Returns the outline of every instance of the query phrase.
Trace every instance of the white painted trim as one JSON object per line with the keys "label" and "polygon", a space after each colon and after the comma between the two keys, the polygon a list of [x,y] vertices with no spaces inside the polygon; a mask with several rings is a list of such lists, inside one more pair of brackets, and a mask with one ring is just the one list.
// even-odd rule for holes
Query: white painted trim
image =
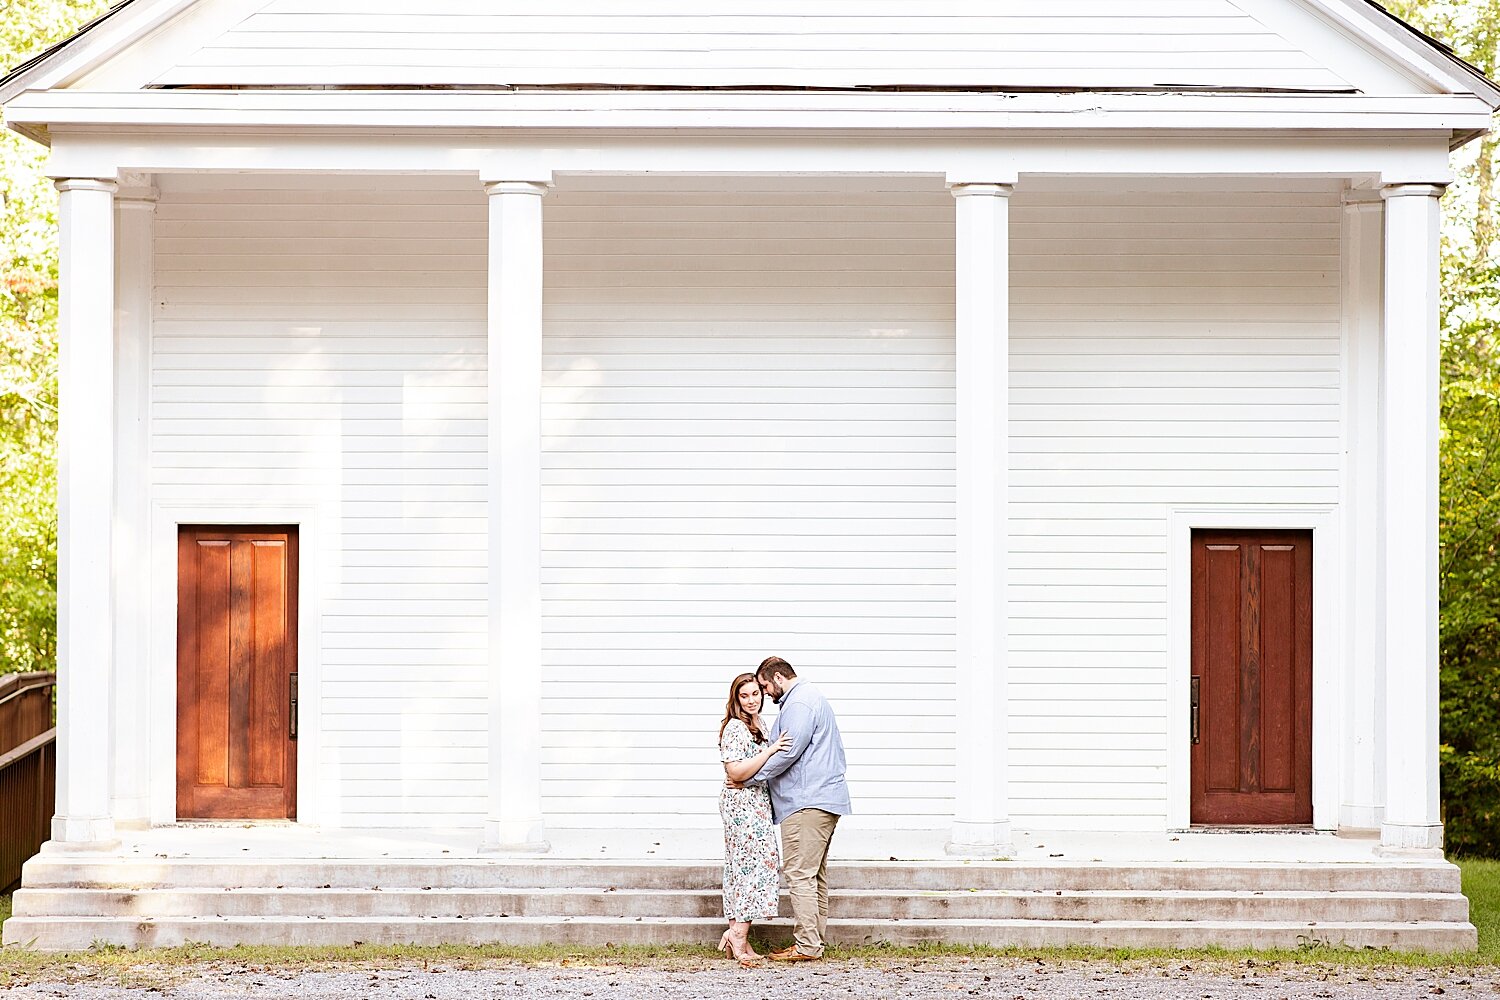
{"label": "white painted trim", "polygon": [[947,135],[970,129],[1046,129],[1069,133],[1163,130],[1262,132],[1271,137],[1290,129],[1364,133],[1442,131],[1445,147],[1450,135],[1489,129],[1491,106],[1473,95],[1379,96],[1351,95],[1291,96],[1238,95],[990,94],[668,94],[604,91],[517,94],[336,92],[153,91],[118,92],[60,91],[21,93],[5,104],[6,125],[31,135],[71,127],[133,129],[157,127],[223,129],[406,129],[430,137],[440,130],[457,130],[465,144],[498,145],[494,139],[473,132],[494,129],[579,129],[614,135],[634,129],[692,129],[696,131],[770,129],[861,135],[887,130],[924,130]]}
{"label": "white painted trim", "polygon": [[1389,63],[1400,65],[1442,89],[1459,92],[1471,92],[1485,100],[1493,108],[1500,108],[1500,87],[1457,58],[1446,54],[1418,37],[1414,29],[1403,27],[1394,16],[1373,9],[1369,0],[1298,0],[1302,5],[1319,13],[1327,20],[1345,29],[1348,34],[1366,43]]}
{"label": "white painted trim", "polygon": [[1382,564],[1380,554],[1380,365],[1382,321],[1383,203],[1376,192],[1345,191],[1341,233],[1341,421],[1340,531],[1345,543],[1343,586],[1346,613],[1342,637],[1346,668],[1344,768],[1339,821],[1340,828],[1378,830],[1383,814],[1384,655],[1381,622]]}
{"label": "white painted trim", "polygon": [[304,825],[327,824],[337,816],[321,793],[319,763],[321,756],[321,591],[319,580],[323,559],[317,509],[314,505],[263,504],[247,501],[236,503],[153,503],[151,518],[151,663],[147,710],[151,742],[148,787],[153,825],[176,823],[176,767],[178,527],[197,524],[298,525],[298,658],[299,692],[297,767],[297,822]]}
{"label": "white painted trim", "polygon": [[135,177],[116,194],[116,323],[115,327],[116,463],[113,540],[115,621],[113,693],[113,813],[118,823],[143,823],[149,814],[146,786],[149,738],[143,724],[149,645],[149,540],[151,347],[155,192],[149,178]]}
{"label": "white painted trim", "polygon": [[[311,119],[312,115],[421,113],[432,118],[426,131],[458,124],[448,117],[467,113],[601,111],[613,112],[674,111],[722,113],[752,111],[814,112],[821,111],[1052,114],[1087,112],[1153,114],[1338,114],[1349,115],[1478,112],[1489,105],[1473,94],[1289,94],[1032,92],[1011,94],[962,92],[816,91],[644,91],[601,88],[548,91],[481,92],[466,90],[314,90],[280,89],[230,91],[181,89],[123,90],[31,90],[6,102],[7,115],[16,109],[54,108],[102,114],[165,114],[171,111],[270,114],[309,118],[302,124],[378,125],[375,121]],[[1076,129],[1107,128],[1092,115],[1071,125]],[[850,120],[845,127],[862,132],[868,125]],[[639,127],[627,117],[617,128]],[[485,124],[500,125],[501,119],[488,118]],[[421,126],[414,117],[404,123]],[[230,124],[219,119],[206,124]]]}
{"label": "white painted trim", "polygon": [[1191,771],[1188,679],[1191,673],[1191,534],[1194,529],[1310,529],[1313,533],[1313,638],[1312,775],[1313,826],[1322,831],[1337,827],[1339,801],[1344,659],[1339,641],[1343,609],[1339,569],[1342,562],[1337,508],[1327,504],[1270,504],[1250,506],[1187,506],[1168,508],[1167,637],[1167,829],[1182,830],[1190,828]]}
{"label": "white painted trim", "polygon": [[939,184],[942,178],[1001,178],[1020,175],[1199,176],[1326,177],[1368,181],[1378,176],[1409,182],[1447,183],[1452,179],[1446,133],[1406,136],[1215,135],[1211,142],[1194,135],[1023,135],[975,137],[906,134],[870,135],[856,142],[837,136],[736,136],[726,133],[687,138],[625,135],[552,137],[520,134],[449,145],[423,135],[274,133],[255,135],[190,135],[166,130],[123,137],[94,132],[56,132],[48,173],[72,176],[112,176],[121,169],[157,173],[210,171],[436,173],[529,177],[541,166],[557,174],[582,173],[712,175],[845,174],[931,174]]}

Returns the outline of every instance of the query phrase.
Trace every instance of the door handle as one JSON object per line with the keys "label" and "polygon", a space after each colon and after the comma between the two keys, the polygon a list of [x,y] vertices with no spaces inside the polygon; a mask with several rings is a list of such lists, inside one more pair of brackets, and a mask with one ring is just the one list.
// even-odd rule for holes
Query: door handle
{"label": "door handle", "polygon": [[1190,728],[1191,742],[1194,746],[1200,743],[1200,677],[1195,675],[1191,677],[1190,690]]}
{"label": "door handle", "polygon": [[292,671],[289,675],[289,719],[288,732],[290,740],[297,741],[298,733],[298,673]]}

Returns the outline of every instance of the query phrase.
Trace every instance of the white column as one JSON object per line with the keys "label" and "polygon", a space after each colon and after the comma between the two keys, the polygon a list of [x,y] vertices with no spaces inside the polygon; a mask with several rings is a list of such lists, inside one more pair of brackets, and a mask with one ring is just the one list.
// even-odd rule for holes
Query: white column
{"label": "white column", "polygon": [[1379,829],[1384,795],[1384,758],[1380,751],[1380,734],[1384,728],[1385,684],[1383,631],[1375,625],[1383,621],[1380,502],[1380,369],[1383,300],[1382,295],[1384,236],[1383,201],[1375,190],[1346,192],[1342,228],[1342,281],[1344,354],[1343,391],[1344,460],[1341,503],[1344,513],[1344,586],[1346,596],[1344,630],[1344,710],[1343,785],[1338,823],[1341,828]]}
{"label": "white column", "polygon": [[150,343],[153,282],[153,224],[157,195],[147,175],[124,176],[116,196],[115,407],[115,441],[116,469],[113,533],[115,632],[112,703],[114,708],[113,811],[117,824],[144,824],[149,818],[148,785],[149,766],[148,695],[149,545],[149,439]]}
{"label": "white column", "polygon": [[497,850],[547,851],[541,805],[540,754],[541,699],[540,502],[543,249],[541,201],[547,190],[546,182],[501,180],[485,183],[489,207],[488,370],[489,670],[489,811],[485,826],[484,847]]}
{"label": "white column", "polygon": [[1396,184],[1382,188],[1385,206],[1384,415],[1384,483],[1386,704],[1385,723],[1386,789],[1381,841],[1386,849],[1441,849],[1442,831],[1439,808],[1438,622],[1439,256],[1441,184]]}
{"label": "white column", "polygon": [[1012,852],[1007,785],[1007,598],[1006,594],[1008,443],[1008,231],[1010,183],[958,183],[951,188],[956,201],[956,252],[957,672],[956,677],[957,735],[955,818],[950,853],[1001,857]]}
{"label": "white column", "polygon": [[104,847],[115,841],[110,796],[111,689],[113,630],[111,563],[111,530],[114,477],[114,181],[70,178],[55,182],[60,194],[59,316],[58,619],[58,746],[56,810],[52,825],[52,841],[72,847]]}

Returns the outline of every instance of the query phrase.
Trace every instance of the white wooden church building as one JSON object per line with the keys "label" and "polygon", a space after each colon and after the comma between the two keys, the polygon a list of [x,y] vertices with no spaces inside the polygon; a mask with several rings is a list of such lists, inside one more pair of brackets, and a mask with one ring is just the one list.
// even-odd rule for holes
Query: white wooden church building
{"label": "white wooden church building", "polygon": [[467,829],[473,849],[540,849],[571,830],[717,830],[717,730],[731,677],[778,653],[832,699],[847,743],[855,831],[932,831],[956,851],[1003,855],[1026,829],[1158,833],[1206,826],[1375,831],[1388,849],[1441,846],[1437,753],[1437,284],[1439,212],[1452,150],[1488,130],[1500,89],[1366,0],[996,0],[559,0],[541,7],[502,0],[130,0],[0,84],[6,124],[49,147],[61,200],[60,770],[52,849],[109,848],[126,831],[193,820],[294,819],[276,830]]}

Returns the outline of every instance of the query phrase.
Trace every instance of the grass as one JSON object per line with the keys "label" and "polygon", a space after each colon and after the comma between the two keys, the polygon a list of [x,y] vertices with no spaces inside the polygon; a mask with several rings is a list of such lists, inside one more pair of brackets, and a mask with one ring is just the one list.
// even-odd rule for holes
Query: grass
{"label": "grass", "polygon": [[1470,921],[1478,928],[1479,946],[1478,954],[1485,956],[1492,962],[1500,964],[1500,859],[1455,859],[1462,872],[1462,889],[1470,901]]}
{"label": "grass", "polygon": [[[98,978],[133,985],[162,984],[192,975],[210,963],[251,969],[364,968],[406,967],[471,969],[497,965],[646,966],[687,971],[718,965],[718,955],[709,948],[693,945],[578,947],[565,945],[513,946],[407,946],[361,945],[341,947],[247,946],[228,948],[191,945],[142,951],[104,945],[79,953],[41,953],[11,948],[0,952],[0,989],[38,979]],[[1463,890],[1471,901],[1471,919],[1480,932],[1477,952],[1441,954],[1316,946],[1275,950],[1101,948],[1083,947],[1028,949],[946,945],[912,946],[875,945],[829,949],[831,959],[864,964],[923,961],[1010,960],[1058,964],[1100,963],[1115,966],[1157,967],[1191,961],[1204,972],[1254,966],[1269,969],[1292,964],[1304,970],[1365,968],[1500,969],[1500,860],[1455,859],[1463,874]],[[0,924],[12,912],[9,895],[0,896]]]}

